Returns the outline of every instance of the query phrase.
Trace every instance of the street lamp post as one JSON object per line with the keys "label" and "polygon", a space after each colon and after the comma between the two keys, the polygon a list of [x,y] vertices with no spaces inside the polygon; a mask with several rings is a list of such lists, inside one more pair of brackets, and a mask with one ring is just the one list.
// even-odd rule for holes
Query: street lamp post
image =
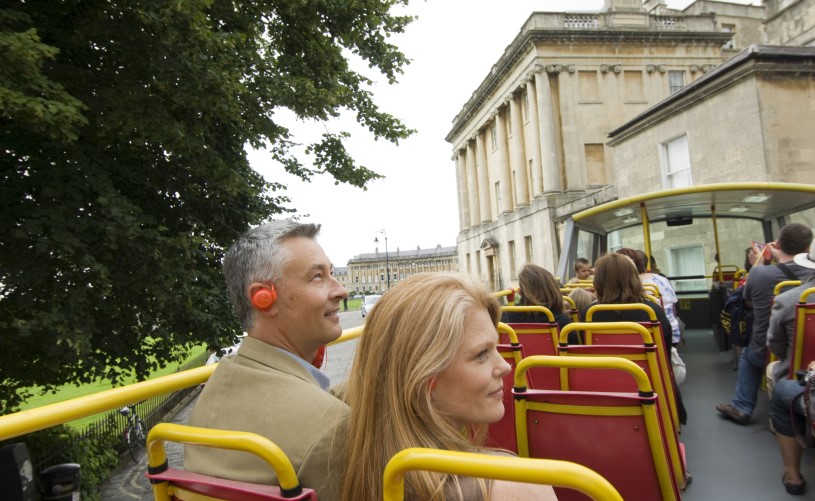
{"label": "street lamp post", "polygon": [[[387,289],[390,290],[390,280],[389,261],[388,246],[387,242],[388,240],[387,235],[385,229],[381,229],[376,232],[378,233],[382,233],[384,237],[385,244],[386,260],[386,267],[387,285]],[[376,243],[380,242],[376,236],[374,242]]]}

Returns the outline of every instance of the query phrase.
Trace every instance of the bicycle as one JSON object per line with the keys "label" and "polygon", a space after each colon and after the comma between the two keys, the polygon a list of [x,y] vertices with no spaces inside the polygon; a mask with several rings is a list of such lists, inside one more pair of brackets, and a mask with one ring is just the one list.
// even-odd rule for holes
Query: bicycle
{"label": "bicycle", "polygon": [[140,418],[136,412],[135,405],[122,407],[118,412],[122,415],[126,417],[128,421],[123,433],[124,440],[128,447],[129,452],[134,462],[139,463],[146,451],[146,439],[147,433],[144,421]]}

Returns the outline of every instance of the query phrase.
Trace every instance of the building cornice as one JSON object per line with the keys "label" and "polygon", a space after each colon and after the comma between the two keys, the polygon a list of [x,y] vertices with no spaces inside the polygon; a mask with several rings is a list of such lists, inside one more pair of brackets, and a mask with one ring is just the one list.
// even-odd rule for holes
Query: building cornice
{"label": "building cornice", "polygon": [[[649,25],[637,28],[627,27],[607,27],[588,29],[570,29],[566,27],[569,16],[580,16],[593,19],[604,19],[611,14],[606,13],[594,14],[544,13],[533,13],[525,24],[522,31],[507,48],[485,78],[453,120],[453,126],[444,139],[452,143],[485,103],[493,97],[497,89],[511,74],[511,70],[521,58],[540,45],[613,44],[624,42],[628,44],[708,44],[718,48],[732,38],[732,34],[715,31],[714,15],[669,17],[661,16],[649,16]],[[704,24],[710,24],[710,31],[696,31],[677,29],[669,29],[654,20],[675,19],[685,22],[689,19],[695,21],[688,24],[695,27]],[[546,28],[534,28],[543,24]],[[662,26],[661,30],[653,26]],[[535,61],[538,65],[544,61]],[[558,27],[551,27],[554,23]]]}
{"label": "building cornice", "polygon": [[714,95],[748,77],[757,74],[776,73],[815,74],[815,48],[807,47],[789,47],[752,45],[740,53],[677,92],[656,104],[609,133],[609,146],[613,146],[636,135],[654,125],[695,105],[700,101]]}

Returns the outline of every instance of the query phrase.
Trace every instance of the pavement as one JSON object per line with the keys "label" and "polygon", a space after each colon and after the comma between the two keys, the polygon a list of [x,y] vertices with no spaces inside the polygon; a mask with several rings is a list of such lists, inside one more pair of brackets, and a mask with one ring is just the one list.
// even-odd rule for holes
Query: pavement
{"label": "pavement", "polygon": [[[102,486],[100,493],[102,501],[150,501],[154,499],[150,483],[145,476],[147,466],[145,457],[137,464],[133,462],[129,455],[125,454],[120,460],[120,464],[107,483]],[[323,369],[329,377],[333,386],[346,380],[349,374],[358,341],[354,340],[327,349]],[[187,424],[190,412],[201,390],[196,390],[173,410],[164,422]],[[172,442],[165,442],[165,451],[169,466],[176,468],[183,468],[183,445]],[[340,312],[340,319],[343,330],[363,324],[363,320],[359,311],[355,310],[347,312]]]}

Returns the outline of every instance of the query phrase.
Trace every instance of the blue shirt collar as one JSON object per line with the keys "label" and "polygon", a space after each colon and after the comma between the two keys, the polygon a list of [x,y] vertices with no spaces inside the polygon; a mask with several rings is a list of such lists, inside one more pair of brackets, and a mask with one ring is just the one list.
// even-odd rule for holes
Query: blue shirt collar
{"label": "blue shirt collar", "polygon": [[283,349],[276,347],[277,349],[291,357],[303,366],[312,376],[324,391],[328,391],[330,386],[330,378],[325,373],[318,369],[310,363],[301,358],[301,357]]}

